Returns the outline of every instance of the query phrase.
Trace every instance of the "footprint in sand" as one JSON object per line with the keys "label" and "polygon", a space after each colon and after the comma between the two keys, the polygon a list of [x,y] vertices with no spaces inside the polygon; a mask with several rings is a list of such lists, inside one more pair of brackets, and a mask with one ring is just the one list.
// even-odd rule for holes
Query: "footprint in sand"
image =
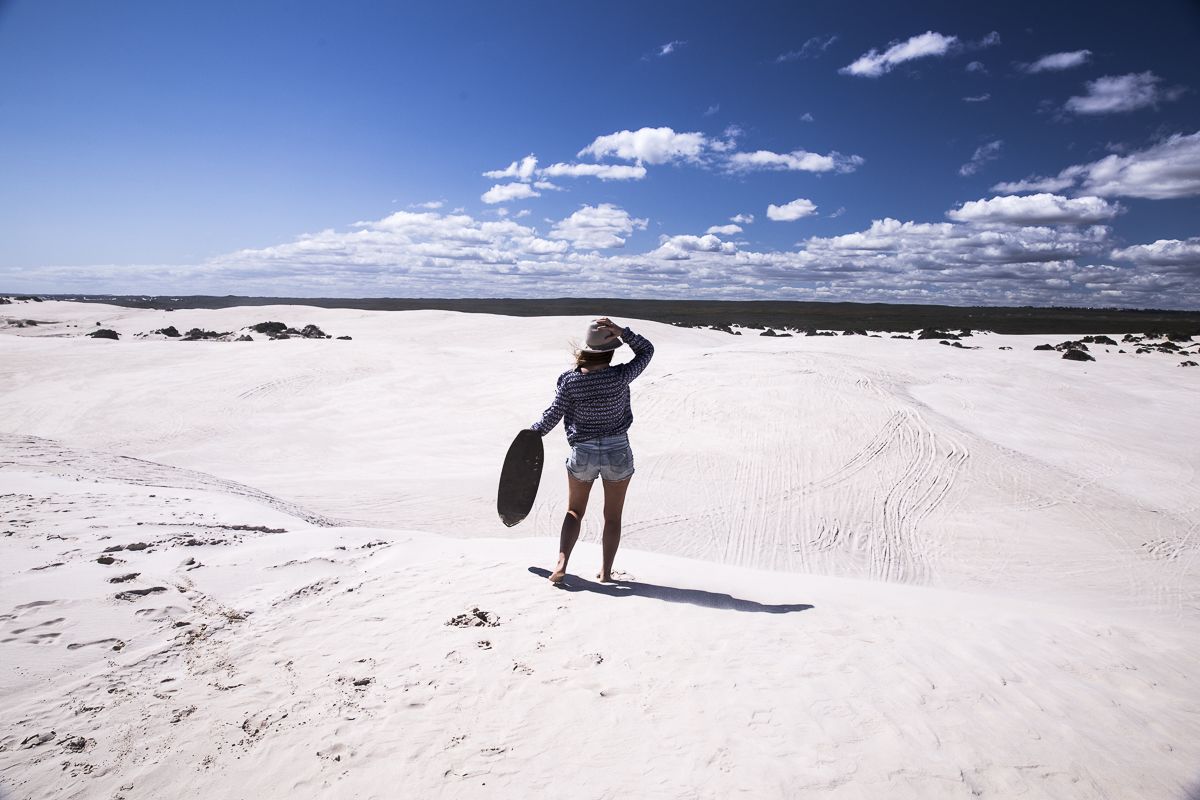
{"label": "footprint in sand", "polygon": [[147,588],[127,590],[116,594],[115,598],[121,600],[134,600],[155,593],[165,592],[167,587],[159,586],[156,586]]}
{"label": "footprint in sand", "polygon": [[106,638],[104,639],[80,643],[72,643],[67,645],[67,650],[74,650],[92,646],[106,646],[115,651],[119,651],[124,648],[125,644],[122,640],[115,638]]}

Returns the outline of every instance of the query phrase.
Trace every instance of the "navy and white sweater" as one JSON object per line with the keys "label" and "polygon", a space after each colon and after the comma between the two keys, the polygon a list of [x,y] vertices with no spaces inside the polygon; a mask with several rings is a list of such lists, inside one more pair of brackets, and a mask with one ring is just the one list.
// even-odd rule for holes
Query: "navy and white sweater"
{"label": "navy and white sweater", "polygon": [[642,373],[652,358],[654,347],[649,341],[625,327],[620,338],[635,352],[635,357],[629,362],[586,373],[573,368],[559,376],[554,400],[541,419],[530,427],[544,437],[563,418],[568,441],[571,445],[598,437],[618,435],[627,432],[633,421],[630,399],[629,384]]}

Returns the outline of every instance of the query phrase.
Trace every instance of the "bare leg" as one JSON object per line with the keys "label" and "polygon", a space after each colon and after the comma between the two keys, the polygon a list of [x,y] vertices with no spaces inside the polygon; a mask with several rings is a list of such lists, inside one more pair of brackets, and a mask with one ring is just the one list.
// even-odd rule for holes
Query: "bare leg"
{"label": "bare leg", "polygon": [[604,482],[604,522],[602,546],[603,554],[602,569],[598,577],[601,582],[611,582],[613,562],[620,542],[621,534],[622,515],[626,494],[631,478],[618,482]]}
{"label": "bare leg", "polygon": [[581,521],[585,511],[592,486],[592,482],[577,481],[568,474],[568,488],[569,492],[568,507],[561,529],[559,552],[556,568],[549,578],[552,583],[560,583],[565,576],[569,558],[579,536]]}

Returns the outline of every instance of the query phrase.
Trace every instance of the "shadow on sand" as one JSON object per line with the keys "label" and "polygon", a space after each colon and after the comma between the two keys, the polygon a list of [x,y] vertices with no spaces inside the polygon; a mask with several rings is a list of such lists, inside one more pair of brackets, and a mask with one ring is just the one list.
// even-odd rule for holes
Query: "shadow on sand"
{"label": "shadow on sand", "polygon": [[[640,596],[675,603],[680,603],[709,608],[762,613],[780,614],[803,611],[813,608],[811,604],[766,604],[735,598],[730,595],[701,590],[677,588],[633,581],[621,581],[611,584],[604,584],[588,580],[569,573],[558,588],[565,591],[576,592],[587,591],[614,597]],[[529,566],[528,571],[547,580],[551,572],[543,568]]]}

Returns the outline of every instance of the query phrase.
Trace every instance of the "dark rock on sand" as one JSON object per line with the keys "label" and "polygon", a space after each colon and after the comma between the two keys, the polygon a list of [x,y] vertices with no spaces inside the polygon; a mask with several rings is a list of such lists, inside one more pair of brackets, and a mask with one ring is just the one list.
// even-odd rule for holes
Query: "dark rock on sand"
{"label": "dark rock on sand", "polygon": [[960,339],[958,335],[937,329],[927,328],[920,331],[917,337],[919,340],[932,339]]}
{"label": "dark rock on sand", "polygon": [[250,326],[251,330],[257,333],[264,334],[278,334],[284,332],[288,326],[282,322],[272,321],[258,323]]}
{"label": "dark rock on sand", "polygon": [[1067,360],[1080,361],[1095,361],[1094,357],[1084,351],[1076,349],[1070,349],[1063,353],[1062,358]]}
{"label": "dark rock on sand", "polygon": [[181,335],[174,325],[153,331],[154,334],[159,334],[173,338],[182,336]]}
{"label": "dark rock on sand", "polygon": [[1060,343],[1054,347],[1059,351],[1079,350],[1086,351],[1089,349],[1086,344],[1081,341],[1083,340],[1069,340]]}
{"label": "dark rock on sand", "polygon": [[1080,341],[1084,343],[1101,344],[1117,346],[1118,342],[1107,336],[1103,335],[1096,335],[1094,336],[1085,336]]}
{"label": "dark rock on sand", "polygon": [[188,331],[181,340],[186,341],[191,341],[217,339],[229,335],[228,332],[224,333],[220,333],[213,331],[205,330],[198,328],[193,328]]}
{"label": "dark rock on sand", "polygon": [[117,559],[110,555],[103,555],[97,558],[97,563],[108,566],[113,564],[117,562]]}
{"label": "dark rock on sand", "polygon": [[895,334],[890,337],[896,339],[904,339],[911,340],[912,336],[904,334]]}
{"label": "dark rock on sand", "polygon": [[1043,344],[1034,347],[1034,350],[1051,351],[1055,350],[1055,346],[1048,344]]}
{"label": "dark rock on sand", "polygon": [[1179,366],[1182,367],[1193,367],[1200,366],[1197,362],[1189,360],[1180,363]]}
{"label": "dark rock on sand", "polygon": [[866,331],[862,329],[847,329],[842,332],[843,336],[856,335],[866,336],[868,335]]}
{"label": "dark rock on sand", "polygon": [[777,335],[773,329],[768,328],[758,335],[762,336],[774,337]]}
{"label": "dark rock on sand", "polygon": [[101,328],[86,335],[91,338],[118,340],[120,335],[115,331],[110,329]]}
{"label": "dark rock on sand", "polygon": [[352,337],[347,335],[346,335],[335,337],[339,340],[348,340],[346,341],[352,340]]}
{"label": "dark rock on sand", "polygon": [[300,331],[300,335],[304,338],[329,338],[319,327],[313,324],[308,324]]}
{"label": "dark rock on sand", "polygon": [[246,335],[241,335],[234,341],[253,341],[253,337]]}
{"label": "dark rock on sand", "polygon": [[1009,351],[1012,350],[1012,347],[1008,346],[1001,346],[997,349],[1005,351]]}

